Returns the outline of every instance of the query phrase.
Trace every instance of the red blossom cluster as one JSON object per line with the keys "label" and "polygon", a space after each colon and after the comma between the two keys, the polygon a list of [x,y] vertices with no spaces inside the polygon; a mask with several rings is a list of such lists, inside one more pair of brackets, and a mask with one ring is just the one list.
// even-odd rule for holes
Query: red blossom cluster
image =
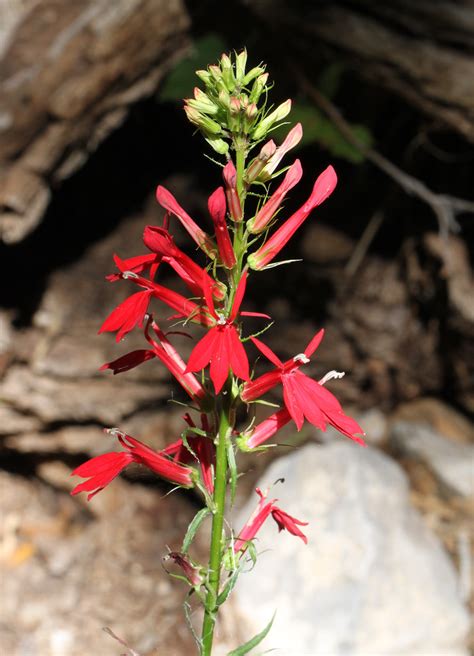
{"label": "red blossom cluster", "polygon": [[[298,159],[291,165],[279,187],[257,210],[246,226],[246,235],[254,239],[263,236],[263,242],[250,255],[241,247],[249,242],[242,238],[243,213],[236,184],[236,171],[231,159],[223,169],[223,185],[211,194],[208,204],[214,230],[213,236],[206,233],[185,211],[170,192],[160,185],[155,196],[166,212],[163,227],[146,226],[143,237],[144,246],[151,252],[124,259],[113,255],[118,272],[106,277],[111,282],[125,280],[140,288],[110,313],[98,332],[114,331],[119,342],[132,330],[140,328],[148,344],[147,348],[132,351],[101,367],[119,375],[151,359],[159,359],[183,388],[200,414],[201,428],[197,427],[189,413],[184,416],[187,426],[184,436],[158,453],[136,439],[117,430],[112,431],[124,450],[98,456],[76,468],[72,474],[88,479],[74,488],[73,494],[88,490],[90,499],[132,462],[144,465],[166,480],[183,487],[197,486],[212,496],[214,488],[215,442],[217,427],[216,400],[223,391],[232,396],[233,402],[248,404],[259,400],[280,383],[283,389],[283,407],[259,424],[237,432],[236,444],[245,452],[260,447],[292,420],[300,431],[305,419],[324,432],[329,424],[346,436],[363,445],[363,431],[356,421],[345,414],[335,396],[323,386],[328,379],[342,376],[337,372],[331,372],[318,381],[311,379],[301,370],[320,345],[324,331],[320,330],[301,353],[283,363],[260,338],[249,336],[254,345],[275,367],[268,372],[253,378],[242,333],[242,319],[248,316],[270,319],[267,314],[242,311],[247,283],[254,273],[269,266],[295,232],[309,216],[334,190],[337,180],[334,170],[330,165],[316,180],[311,195],[301,207],[269,235],[286,194],[301,180],[302,168]],[[207,332],[195,345],[186,363],[170,340],[171,332],[166,333],[153,318],[149,305],[154,299],[174,310],[171,319],[198,324]],[[297,525],[302,523],[283,512],[257,490],[261,498],[257,514],[234,541],[235,552],[243,550],[265,519],[271,514],[279,526],[306,540]],[[270,176],[287,149],[301,138],[301,126],[297,125],[279,150],[269,141],[247,170],[248,177],[259,168],[258,175]],[[170,215],[174,215],[211,262],[205,269],[177,246],[169,229]],[[155,282],[164,262],[172,268],[190,291],[189,298]]]}

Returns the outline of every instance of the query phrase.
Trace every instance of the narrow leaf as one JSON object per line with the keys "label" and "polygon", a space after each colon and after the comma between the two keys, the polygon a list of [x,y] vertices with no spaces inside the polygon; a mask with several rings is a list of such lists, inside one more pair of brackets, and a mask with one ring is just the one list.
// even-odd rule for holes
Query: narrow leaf
{"label": "narrow leaf", "polygon": [[205,507],[200,510],[195,516],[189,525],[182,544],[181,550],[182,554],[187,552],[194,538],[197,531],[204,520],[210,513],[209,508]]}
{"label": "narrow leaf", "polygon": [[275,613],[270,621],[264,629],[250,640],[241,646],[234,650],[228,653],[228,656],[243,656],[251,651],[255,647],[262,642],[269,632],[272,626],[275,617]]}

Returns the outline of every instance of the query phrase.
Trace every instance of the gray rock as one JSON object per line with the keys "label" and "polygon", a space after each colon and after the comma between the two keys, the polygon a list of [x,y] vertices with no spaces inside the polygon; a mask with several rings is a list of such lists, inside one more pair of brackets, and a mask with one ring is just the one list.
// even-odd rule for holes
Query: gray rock
{"label": "gray rock", "polygon": [[[263,489],[282,476],[287,482],[272,489],[269,497],[278,497],[280,508],[310,524],[303,528],[309,539],[308,546],[286,532],[279,535],[275,524],[269,519],[260,532],[256,547],[261,554],[253,573],[241,577],[234,594],[235,609],[242,617],[247,639],[266,625],[276,609],[277,613],[273,627],[262,648],[279,647],[277,652],[289,656],[338,656],[361,655],[460,656],[466,654],[464,643],[468,629],[468,615],[460,599],[454,567],[435,536],[429,532],[416,512],[409,504],[407,479],[399,466],[382,454],[370,448],[364,449],[349,443],[335,442],[320,446],[310,445],[272,464],[259,484]],[[235,526],[239,528],[256,506],[255,498],[241,511]]]}
{"label": "gray rock", "polygon": [[418,458],[430,467],[439,480],[457,494],[465,496],[474,495],[474,446],[470,444],[462,444],[449,439],[428,425],[402,421],[398,421],[393,424],[390,437],[392,444],[406,454]]}

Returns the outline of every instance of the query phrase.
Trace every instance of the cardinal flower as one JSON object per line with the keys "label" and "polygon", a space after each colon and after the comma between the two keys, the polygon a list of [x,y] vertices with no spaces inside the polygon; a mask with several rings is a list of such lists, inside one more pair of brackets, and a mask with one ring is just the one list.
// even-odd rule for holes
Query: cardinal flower
{"label": "cardinal flower", "polygon": [[178,485],[189,488],[194,486],[193,475],[193,469],[174,462],[161,452],[156,452],[138,440],[116,429],[109,429],[105,431],[116,437],[125,451],[102,454],[87,461],[74,470],[71,475],[88,479],[76,486],[72,491],[72,496],[84,491],[89,491],[88,500],[103,489],[129,465],[134,462],[145,466],[166,480]]}
{"label": "cardinal flower", "polygon": [[142,328],[145,316],[148,312],[148,308],[151,298],[157,298],[175,310],[179,317],[186,317],[195,322],[207,326],[212,324],[212,319],[207,314],[203,313],[197,304],[176,292],[136,274],[130,271],[123,271],[120,277],[130,280],[145,290],[135,293],[114,309],[101,326],[99,334],[106,331],[117,331],[116,341],[118,342],[137,325]]}
{"label": "cardinal flower", "polygon": [[291,420],[291,416],[286,407],[271,415],[256,426],[240,435],[236,440],[239,447],[243,452],[257,447],[267,441],[272,437]]}
{"label": "cardinal flower", "polygon": [[[103,364],[100,370],[110,369],[115,374],[122,373],[136,367],[145,362],[156,357],[164,364],[193,400],[197,401],[204,399],[206,393],[203,387],[192,373],[186,372],[186,365],[177,351],[153,319],[149,315],[145,329],[145,336],[153,349],[139,349],[124,355],[113,361]],[[150,328],[154,331],[155,337],[150,336]]]}
{"label": "cardinal flower", "polygon": [[213,296],[218,300],[224,299],[224,290],[222,284],[217,284],[209,275],[205,270],[192,260],[189,256],[176,246],[171,234],[164,228],[153,226],[146,226],[144,231],[143,240],[145,244],[160,260],[169,264],[181,278],[192,292],[194,294],[198,296],[203,296],[202,283],[203,277],[207,276],[208,282],[213,291]]}
{"label": "cardinal flower", "polygon": [[[215,446],[211,437],[203,434],[191,434],[186,438],[188,447],[181,438],[164,449],[163,453],[173,457],[173,460],[182,464],[188,464],[198,461],[200,465],[202,480],[208,492],[212,495],[214,490]],[[201,419],[202,431],[209,434],[209,427],[206,413],[201,413]],[[183,417],[188,425],[192,428],[196,428],[195,424],[187,412]]]}
{"label": "cardinal flower", "polygon": [[231,159],[229,160],[223,170],[223,176],[225,183],[225,194],[227,198],[227,201],[231,218],[236,222],[240,222],[242,219],[242,210],[240,201],[236,186],[237,174],[235,167]]}
{"label": "cardinal flower", "polygon": [[257,270],[261,270],[270,263],[286,244],[311,213],[313,209],[324,202],[329,196],[335,188],[337,181],[337,176],[332,166],[329,166],[317,179],[315,183],[311,194],[309,198],[303,206],[287,220],[283,224],[256,252],[251,254],[248,258],[248,263],[251,268]]}
{"label": "cardinal flower", "polygon": [[272,195],[258,212],[254,218],[249,221],[248,228],[251,233],[259,233],[265,229],[273,217],[283,201],[286,195],[300,180],[302,176],[302,169],[300,161],[297,159],[287,172],[283,181],[278,188]]}
{"label": "cardinal flower", "polygon": [[254,380],[245,384],[241,397],[246,402],[258,399],[280,382],[283,386],[283,395],[285,406],[297,426],[300,431],[305,419],[325,432],[328,423],[348,437],[361,444],[365,444],[362,438],[357,436],[365,433],[355,420],[344,414],[341,406],[333,394],[322,386],[331,378],[343,376],[337,372],[331,372],[318,382],[311,379],[300,371],[301,365],[309,362],[310,357],[318,347],[324,335],[324,331],[320,330],[309,343],[304,352],[283,363],[269,347],[256,338],[251,338],[254,344],[276,367],[273,371],[266,373]]}
{"label": "cardinal flower", "polygon": [[185,211],[179,204],[171,193],[162,186],[158,186],[156,192],[156,197],[159,204],[169,212],[176,216],[198,246],[212,259],[216,258],[217,253],[215,245],[211,238],[205,233]]}
{"label": "cardinal flower", "polygon": [[209,212],[214,222],[216,239],[218,247],[220,259],[225,268],[232,269],[236,263],[236,259],[228,229],[226,219],[226,202],[223,188],[219,187],[208,199],[208,206]]}
{"label": "cardinal flower", "polygon": [[255,489],[260,498],[259,504],[254,512],[240,532],[233,546],[234,554],[240,551],[244,552],[249,543],[256,535],[270,514],[278,525],[279,531],[285,529],[293,535],[300,537],[307,545],[308,539],[297,526],[307,526],[309,523],[298,520],[276,506],[277,498],[267,502],[268,491],[264,493],[258,488]]}
{"label": "cardinal flower", "polygon": [[214,384],[216,395],[220,392],[228,376],[230,370],[238,377],[244,380],[249,380],[249,365],[247,355],[241,341],[237,327],[235,323],[245,292],[247,277],[247,271],[242,276],[237,288],[231,309],[228,316],[216,311],[213,300],[211,291],[204,281],[205,299],[210,314],[214,320],[214,324],[194,348],[190,356],[187,367],[187,371],[192,372],[200,371],[210,363],[210,377]]}

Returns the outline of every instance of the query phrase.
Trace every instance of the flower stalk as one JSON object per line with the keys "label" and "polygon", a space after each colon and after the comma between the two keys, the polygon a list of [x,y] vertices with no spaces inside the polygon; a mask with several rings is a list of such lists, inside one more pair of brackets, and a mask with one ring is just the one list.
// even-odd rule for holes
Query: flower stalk
{"label": "flower stalk", "polygon": [[[73,470],[73,475],[86,479],[73,489],[72,495],[85,491],[91,499],[131,464],[143,466],[172,485],[201,492],[203,506],[190,523],[181,547],[172,550],[163,558],[183,573],[176,576],[190,587],[188,597],[204,607],[202,633],[196,640],[200,656],[211,656],[220,606],[225,602],[249,559],[255,564],[257,553],[254,541],[262,525],[271,517],[279,529],[308,542],[301,528],[307,523],[288,514],[258,488],[259,506],[238,534],[226,522],[226,504],[233,504],[238,478],[235,450],[246,453],[266,448],[284,426],[293,425],[299,432],[305,420],[323,431],[330,425],[355,442],[363,445],[362,430],[355,420],[345,414],[335,396],[324,386],[329,380],[342,378],[343,373],[333,370],[315,381],[302,371],[321,343],[324,330],[318,331],[303,352],[284,362],[258,337],[271,325],[268,314],[244,310],[247,285],[269,265],[310,215],[333,192],[338,178],[330,165],[316,180],[310,199],[287,219],[283,204],[302,177],[301,161],[295,160],[276,189],[270,192],[270,184],[282,171],[275,171],[284,155],[301,141],[302,127],[296,124],[279,147],[268,137],[292,109],[290,99],[276,107],[268,104],[268,75],[263,64],[247,71],[247,51],[233,56],[223,55],[218,65],[196,72],[206,89],[194,89],[193,97],[184,102],[187,116],[214,152],[223,157],[223,182],[208,199],[208,207],[215,233],[209,235],[181,206],[171,192],[158,185],[156,199],[166,212],[162,226],[145,226],[143,240],[148,254],[114,259],[118,271],[106,277],[109,282],[127,281],[140,288],[111,312],[98,332],[115,332],[118,343],[133,330],[141,331],[148,348],[133,350],[100,367],[119,375],[151,361],[165,367],[179,385],[187,404],[182,434],[158,453],[137,439],[112,428],[120,449],[95,457]],[[203,566],[188,553],[202,523],[212,516],[208,563]],[[254,426],[252,403],[261,402],[275,388],[282,388],[282,401],[274,412]],[[176,246],[170,223],[176,220],[200,249],[204,265]],[[154,281],[164,266],[169,266],[189,291],[185,296]],[[191,322],[205,333],[196,340],[186,363],[175,340],[186,336]],[[248,346],[254,347],[274,366],[263,374],[256,375],[249,361]],[[245,323],[248,316],[263,321],[263,328],[251,336]],[[255,647],[268,631],[270,625],[250,642]],[[179,330],[164,328],[169,320],[182,324]],[[165,314],[156,321],[153,303]],[[243,417],[243,425],[239,428],[235,417]],[[231,653],[248,653],[246,646]],[[249,192],[254,184],[259,193]]]}

